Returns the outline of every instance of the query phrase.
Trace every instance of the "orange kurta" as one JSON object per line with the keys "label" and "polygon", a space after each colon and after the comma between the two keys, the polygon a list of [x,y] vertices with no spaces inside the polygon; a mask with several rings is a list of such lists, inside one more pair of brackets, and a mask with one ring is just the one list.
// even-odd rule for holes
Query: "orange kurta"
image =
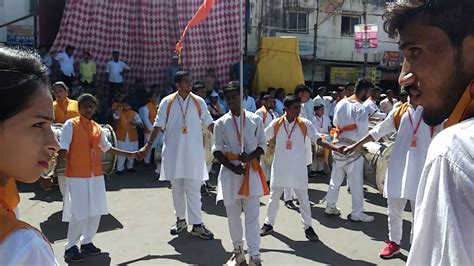
{"label": "orange kurta", "polygon": [[73,135],[67,156],[67,162],[65,174],[66,177],[72,177],[89,178],[93,176],[99,176],[103,175],[102,165],[101,164],[102,152],[99,145],[102,132],[99,124],[82,116],[72,119],[73,129]]}
{"label": "orange kurta", "polygon": [[134,122],[135,117],[137,114],[136,112],[132,110],[127,110],[129,111],[122,111],[120,115],[120,117],[116,122],[115,130],[116,136],[118,141],[124,141],[126,140],[127,132],[128,134],[129,141],[138,141],[138,134],[136,128],[132,123],[133,120]]}
{"label": "orange kurta", "polygon": [[63,102],[54,101],[53,104],[55,118],[54,121],[56,123],[63,123],[67,120],[71,118],[77,117],[80,115],[78,107],[78,103],[77,101],[66,98],[67,99]]}

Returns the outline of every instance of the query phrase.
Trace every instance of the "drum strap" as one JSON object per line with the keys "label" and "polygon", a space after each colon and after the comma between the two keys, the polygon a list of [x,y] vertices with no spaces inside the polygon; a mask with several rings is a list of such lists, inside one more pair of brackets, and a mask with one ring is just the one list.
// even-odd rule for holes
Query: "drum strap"
{"label": "drum strap", "polygon": [[398,131],[399,127],[400,127],[401,119],[405,113],[408,109],[409,107],[409,103],[407,102],[396,108],[396,109],[394,112],[394,125],[397,131]]}
{"label": "drum strap", "polygon": [[[258,172],[260,179],[263,191],[263,195],[269,195],[269,190],[268,186],[266,182],[266,179],[264,171],[259,162],[257,159],[253,159],[249,162],[245,166],[244,178],[238,194],[245,197],[249,196],[249,188],[250,172],[250,168],[251,166],[253,170]],[[235,160],[239,160],[239,156],[238,155],[234,153],[226,152],[225,155],[227,159],[231,161]]]}

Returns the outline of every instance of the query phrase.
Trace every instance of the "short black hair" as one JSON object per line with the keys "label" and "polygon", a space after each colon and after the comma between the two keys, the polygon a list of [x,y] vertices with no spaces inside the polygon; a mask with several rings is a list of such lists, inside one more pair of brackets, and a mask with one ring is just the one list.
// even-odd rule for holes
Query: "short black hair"
{"label": "short black hair", "polygon": [[80,107],[83,103],[87,102],[91,102],[95,104],[97,106],[98,103],[96,97],[91,94],[87,93],[80,95],[79,97],[77,101],[78,101],[78,106]]}
{"label": "short black hair", "polygon": [[35,50],[21,49],[15,49],[0,45],[0,123],[16,115],[26,108],[30,102],[33,95],[37,91],[42,87],[49,88],[49,80],[47,67],[41,61],[39,54]]}
{"label": "short black hair", "polygon": [[75,50],[75,47],[71,45],[67,45],[65,48],[66,52],[68,50]]}
{"label": "short black hair", "polygon": [[374,87],[374,86],[371,80],[367,79],[360,79],[356,82],[355,87],[355,92],[356,94],[360,92],[365,89],[369,89]]}
{"label": "short black hair", "polygon": [[225,93],[226,93],[230,92],[235,91],[239,94],[240,94],[240,83],[237,81],[232,81],[230,82],[224,86],[223,91]]}
{"label": "short black hair", "polygon": [[121,55],[120,54],[120,52],[116,51],[114,51],[113,50],[112,55],[117,54]]}
{"label": "short black hair", "polygon": [[153,97],[154,94],[156,97],[157,93],[154,91],[149,91],[147,94],[147,99],[149,99]]}
{"label": "short black hair", "polygon": [[384,25],[384,29],[391,38],[398,38],[401,32],[413,19],[418,18],[426,25],[436,27],[442,30],[448,37],[453,47],[460,47],[464,39],[468,36],[474,33],[474,0],[416,0],[412,0],[407,3],[391,3],[383,15]]}
{"label": "short black hair", "polygon": [[308,86],[304,84],[298,84],[295,89],[295,94],[300,94],[298,93],[303,92],[305,91],[311,93],[312,93],[312,89]]}
{"label": "short black hair", "polygon": [[276,88],[274,87],[268,87],[267,90],[267,92],[274,91],[272,90],[276,91]]}
{"label": "short black hair", "polygon": [[324,108],[324,105],[323,104],[319,104],[314,106],[314,110],[316,111],[322,108]]}
{"label": "short black hair", "polygon": [[284,107],[288,108],[294,104],[297,103],[301,103],[301,99],[296,95],[287,95],[283,101]]}
{"label": "short black hair", "polygon": [[205,84],[201,81],[196,81],[193,86],[193,91],[199,89],[203,89],[205,88]]}
{"label": "short black hair", "polygon": [[189,77],[190,75],[190,73],[186,71],[179,71],[175,73],[174,78],[174,83],[180,83],[185,77]]}
{"label": "short black hair", "polygon": [[319,87],[317,91],[318,91],[318,93],[322,92],[324,90],[328,91],[326,90],[328,89],[324,86],[320,86],[322,87]]}
{"label": "short black hair", "polygon": [[351,86],[355,87],[355,84],[353,83],[346,83],[344,87],[344,91],[345,90],[349,89],[347,88]]}

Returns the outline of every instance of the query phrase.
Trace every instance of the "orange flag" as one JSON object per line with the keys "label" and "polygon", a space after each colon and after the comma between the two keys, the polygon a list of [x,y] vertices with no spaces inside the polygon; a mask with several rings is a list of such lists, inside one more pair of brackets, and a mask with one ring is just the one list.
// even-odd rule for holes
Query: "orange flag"
{"label": "orange flag", "polygon": [[181,60],[181,50],[182,52],[184,38],[188,29],[198,24],[205,19],[206,19],[212,8],[215,2],[215,0],[204,0],[203,4],[201,5],[190,21],[189,21],[181,35],[180,40],[177,42],[176,47],[176,51],[178,55],[180,62]]}

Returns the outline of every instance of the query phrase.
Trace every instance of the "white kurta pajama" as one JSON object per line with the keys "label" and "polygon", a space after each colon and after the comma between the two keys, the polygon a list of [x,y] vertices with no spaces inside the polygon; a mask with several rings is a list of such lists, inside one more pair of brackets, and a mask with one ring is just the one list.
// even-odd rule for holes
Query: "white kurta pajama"
{"label": "white kurta pajama", "polygon": [[[415,109],[410,105],[408,109],[403,116],[402,116],[393,148],[388,161],[388,169],[385,180],[384,189],[384,195],[388,200],[388,219],[389,239],[395,243],[400,244],[402,237],[402,215],[406,205],[409,200],[414,214],[416,193],[429,146],[433,137],[442,129],[442,126],[432,127],[428,126],[422,119],[423,107],[419,106]],[[388,114],[385,120],[375,126],[369,133],[376,141],[389,134],[397,130],[394,123],[394,110]],[[416,147],[412,147],[411,143],[413,139],[415,129],[419,121],[419,125],[416,134]]]}
{"label": "white kurta pajama", "polygon": [[[67,237],[67,242],[65,245],[66,250],[76,245],[81,238],[82,245],[90,243],[97,232],[100,220],[100,215],[108,215],[104,176],[92,176],[90,177],[74,177],[66,176],[65,181],[65,193],[63,199],[63,211],[62,222],[69,222]],[[72,141],[73,131],[73,126],[70,119],[63,125],[60,142],[60,149],[68,150]],[[107,140],[105,132],[103,130],[100,137],[99,146],[103,152],[107,152],[112,146]]]}
{"label": "white kurta pajama", "polygon": [[[348,183],[351,190],[352,202],[352,209],[351,216],[357,216],[363,212],[363,168],[364,160],[362,156],[360,156],[356,159],[350,158],[346,160],[334,160],[333,165],[330,182],[326,198],[328,207],[336,207],[340,186],[347,174],[348,179]],[[365,108],[360,102],[351,100],[344,98],[338,102],[335,109],[334,120],[334,124],[342,128],[355,123],[358,127],[354,130],[342,132],[339,137],[341,140],[343,138],[351,140],[355,142],[359,140],[368,133],[368,113]],[[343,158],[343,155],[337,155],[338,158]]]}
{"label": "white kurta pajama", "polygon": [[474,117],[441,131],[433,140],[429,147],[426,160],[419,184],[416,200],[413,241],[407,261],[407,265],[474,265],[474,163]]}
{"label": "white kurta pajama", "polygon": [[[170,109],[169,114],[167,114],[168,105],[171,101],[173,94],[164,98],[161,102],[158,109],[158,113],[155,120],[154,127],[159,127],[164,130],[163,137],[162,160],[160,180],[167,180],[171,181],[174,206],[177,219],[185,219],[186,205],[187,201],[189,223],[195,225],[202,223],[201,202],[200,187],[203,181],[209,180],[205,159],[205,155],[201,125],[202,122],[206,127],[214,122],[208,110],[205,102],[202,98],[195,96],[200,105],[201,115],[190,95],[183,100],[181,96],[177,95]],[[186,134],[183,133],[183,126],[186,126]],[[183,116],[185,112],[185,120]]]}
{"label": "white kurta pajama", "polygon": [[[271,189],[266,218],[265,223],[273,226],[275,222],[276,217],[279,206],[279,200],[285,188],[293,188],[300,204],[300,211],[304,228],[305,230],[311,226],[311,213],[308,194],[308,174],[306,164],[306,147],[305,142],[309,141],[316,142],[320,137],[313,125],[309,120],[302,118],[307,130],[307,136],[306,141],[299,125],[294,121],[290,124],[285,118],[276,135],[275,156],[272,165],[271,178],[270,185]],[[274,127],[278,120],[274,120],[265,130],[265,136],[268,140],[274,137]],[[287,149],[287,143],[289,135],[291,135],[291,149]]]}
{"label": "white kurta pajama", "polygon": [[[241,217],[242,209],[245,215],[245,238],[246,238],[250,256],[259,255],[260,238],[258,217],[259,217],[260,198],[264,193],[259,173],[251,168],[249,178],[249,197],[239,195],[239,191],[245,176],[236,174],[224,166],[221,166],[218,181],[218,192],[216,201],[223,200],[225,206],[228,219],[229,228],[234,248],[243,247],[244,242],[243,237],[243,231]],[[237,124],[238,132],[242,132],[240,125],[240,117],[235,117],[229,112],[216,121],[214,128],[214,144],[212,151],[220,151],[223,153],[230,152],[236,154],[240,154],[240,143],[236,128]],[[244,150],[248,155],[259,147],[266,151],[266,142],[262,120],[259,116],[245,110],[245,118],[243,134],[244,138]],[[239,164],[239,161],[230,161],[235,165]]]}

